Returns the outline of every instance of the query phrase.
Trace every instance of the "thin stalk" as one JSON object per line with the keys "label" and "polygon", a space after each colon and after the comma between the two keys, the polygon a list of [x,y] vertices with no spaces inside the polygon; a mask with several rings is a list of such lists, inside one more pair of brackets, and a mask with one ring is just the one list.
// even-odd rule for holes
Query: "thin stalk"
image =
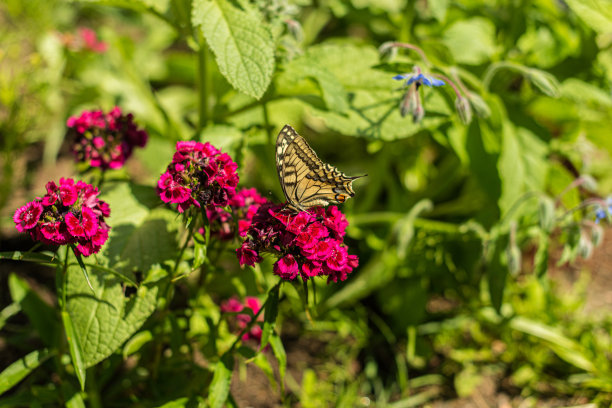
{"label": "thin stalk", "polygon": [[490,65],[485,72],[484,77],[482,84],[483,88],[487,91],[489,91],[490,84],[495,74],[500,70],[504,68],[511,69],[522,73],[526,70],[520,65],[511,62],[501,61],[502,62],[497,62]]}
{"label": "thin stalk", "polygon": [[208,76],[207,67],[207,51],[205,42],[202,34],[198,32],[199,48],[197,54],[198,69],[197,72],[198,98],[198,116],[199,120],[197,133],[198,135],[205,126],[208,120],[208,87],[207,74]]}
{"label": "thin stalk", "polygon": [[268,142],[270,146],[274,143],[272,132],[272,127],[269,118],[269,114],[267,106],[267,102],[263,102],[262,104],[264,119],[264,124],[266,131]]}

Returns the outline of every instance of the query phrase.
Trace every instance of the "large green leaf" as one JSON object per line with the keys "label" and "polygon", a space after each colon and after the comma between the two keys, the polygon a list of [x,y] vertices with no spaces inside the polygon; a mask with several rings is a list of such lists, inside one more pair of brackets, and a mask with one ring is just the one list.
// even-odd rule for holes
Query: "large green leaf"
{"label": "large green leaf", "polygon": [[67,299],[67,311],[71,319],[74,332],[80,345],[82,360],[85,367],[90,367],[107,357],[120,347],[135,331],[139,329],[155,308],[160,288],[165,287],[163,278],[166,274],[161,271],[152,271],[148,279],[143,282],[135,293],[128,297],[120,279],[113,275],[92,269],[90,273],[91,282],[94,289],[92,293],[78,265],[73,265],[68,268]]}
{"label": "large green leaf", "polygon": [[[393,140],[411,136],[424,129],[437,127],[448,121],[448,117],[452,112],[440,89],[423,89],[423,102],[426,113],[424,120],[416,125],[410,118],[400,116],[399,105],[404,93],[397,90],[402,87],[401,83],[392,79],[393,73],[372,68],[380,64],[378,51],[373,47],[342,43],[329,43],[312,47],[307,54],[308,60],[316,61],[317,69],[336,77],[339,85],[346,89],[348,100],[348,111],[341,102],[335,102],[322,88],[322,96],[325,104],[336,103],[334,111],[303,98],[303,102],[308,103],[309,111],[312,115],[323,120],[328,127],[343,134],[361,136],[374,139]],[[334,91],[329,83],[330,78],[325,78],[324,83],[328,94]],[[318,79],[320,87],[324,87],[319,74]],[[286,83],[288,79],[281,81]]]}
{"label": "large green leaf", "polygon": [[495,26],[491,21],[482,17],[475,17],[470,19],[463,19],[456,22],[446,29],[443,41],[449,49],[457,62],[465,64],[476,65],[490,61],[492,56],[496,53]]}
{"label": "large green leaf", "polygon": [[[93,291],[89,287],[79,266],[73,258],[67,272],[67,310],[82,353],[82,359],[85,367],[91,366],[110,355],[138,330],[155,308],[160,289],[166,286],[166,273],[160,265],[173,259],[177,250],[175,225],[177,224],[175,214],[162,208],[151,210],[158,202],[153,189],[121,183],[111,187],[103,198],[112,207],[109,222],[112,228],[109,240],[95,259],[101,268],[92,267],[93,259],[86,262]],[[135,271],[141,272],[144,280],[133,295],[127,294],[123,279],[117,274],[110,273],[104,268],[117,270],[122,274],[136,280]]]}
{"label": "large green leaf", "polygon": [[612,0],[567,0],[566,3],[585,23],[600,34],[612,33]]}
{"label": "large green leaf", "polygon": [[134,271],[139,271],[145,273],[153,266],[174,258],[177,249],[176,230],[178,224],[176,213],[163,208],[158,208],[161,201],[152,187],[141,186],[125,183],[113,185],[101,198],[110,204],[111,214],[109,221],[111,228],[109,240],[102,249],[102,255],[108,261],[106,266],[115,270],[134,280]]}
{"label": "large green leaf", "polygon": [[230,2],[223,0],[194,0],[192,22],[194,26],[199,26],[207,42],[214,54],[220,71],[233,87],[246,94],[260,99],[268,87],[274,68],[274,44],[271,34],[262,21],[254,12],[244,11],[236,7]]}

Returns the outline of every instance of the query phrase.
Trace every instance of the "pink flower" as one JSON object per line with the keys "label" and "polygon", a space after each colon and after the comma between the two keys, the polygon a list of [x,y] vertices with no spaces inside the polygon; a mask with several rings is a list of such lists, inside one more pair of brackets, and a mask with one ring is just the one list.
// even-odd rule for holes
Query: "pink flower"
{"label": "pink flower", "polygon": [[105,217],[110,216],[110,209],[107,203],[98,199],[98,189],[81,181],[75,183],[73,179],[67,179],[61,178],[58,186],[53,181],[46,184],[47,194],[27,204],[16,211],[14,218],[17,229],[22,232],[27,231],[34,240],[54,245],[78,244],[77,249],[81,254],[88,256],[99,251],[108,238],[108,232],[111,228],[106,224]]}
{"label": "pink flower", "polygon": [[228,205],[230,197],[236,194],[235,187],[238,181],[237,166],[227,154],[221,154],[219,150],[208,143],[203,143],[192,141],[179,141],[176,145],[176,149],[171,162],[167,167],[166,172],[161,175],[158,184],[157,190],[162,200],[167,203],[177,203],[179,212],[185,211],[193,205],[197,207],[205,206],[209,209],[216,207],[224,207]]}
{"label": "pink flower", "polygon": [[82,27],[78,29],[78,33],[82,41],[84,46],[83,48],[97,53],[104,53],[107,49],[107,44],[101,41],[98,41],[96,33],[91,29]]}
{"label": "pink flower", "polygon": [[246,265],[253,266],[257,263],[261,262],[262,260],[258,253],[248,246],[246,242],[236,250],[240,266]]}
{"label": "pink flower", "polygon": [[274,265],[274,273],[286,280],[295,279],[299,274],[304,281],[316,276],[327,276],[328,282],[345,280],[358,264],[357,256],[348,254],[348,250],[342,239],[348,224],[343,214],[335,207],[324,209],[319,207],[311,208],[307,211],[294,213],[279,205],[263,204],[253,216],[251,225],[246,232],[247,238],[237,252],[241,264],[246,263],[245,252],[248,248],[248,261],[252,263],[257,262],[256,256],[260,257],[260,253],[267,252],[279,258]]}
{"label": "pink flower", "polygon": [[299,267],[293,255],[289,254],[283,257],[276,262],[273,269],[275,274],[286,280],[292,280],[298,275],[299,271]]}
{"label": "pink flower", "polygon": [[37,224],[40,218],[43,211],[43,206],[38,202],[30,202],[18,209],[15,213],[13,217],[13,221],[15,222],[17,230],[21,232],[34,228]]}
{"label": "pink flower", "polygon": [[92,167],[99,167],[105,170],[120,168],[131,157],[134,147],[144,147],[148,139],[148,134],[134,123],[132,114],[122,115],[120,108],[116,107],[106,114],[99,110],[82,112],[79,117],[70,117],[67,121],[68,137],[73,138],[72,151],[76,161],[86,163]]}
{"label": "pink flower", "polygon": [[158,193],[160,194],[160,198],[166,203],[182,203],[188,200],[191,196],[191,190],[188,188],[174,181],[172,176],[169,172],[165,172],[167,173],[162,174],[158,182]]}

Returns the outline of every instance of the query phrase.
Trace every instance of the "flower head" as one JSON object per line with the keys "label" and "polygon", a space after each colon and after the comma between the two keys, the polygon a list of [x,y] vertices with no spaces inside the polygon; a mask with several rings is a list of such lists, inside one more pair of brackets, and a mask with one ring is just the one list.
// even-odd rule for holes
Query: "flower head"
{"label": "flower head", "polygon": [[171,162],[167,167],[166,172],[161,175],[157,186],[157,191],[163,202],[178,204],[178,211],[182,213],[193,205],[198,208],[202,206],[209,208],[226,206],[230,203],[230,199],[236,194],[235,190],[238,183],[237,166],[227,154],[221,152],[209,143],[203,143],[192,141],[177,142],[176,149]]}
{"label": "flower head", "polygon": [[420,72],[415,72],[411,74],[399,74],[393,77],[393,79],[398,80],[406,80],[406,84],[404,84],[408,86],[414,83],[418,85],[426,85],[431,87],[433,86],[437,87],[445,85],[445,82],[430,76],[425,75],[419,71]]}
{"label": "flower head", "polygon": [[343,238],[348,224],[345,217],[336,206],[331,206],[326,208],[314,207],[306,211],[295,213],[285,210],[282,205],[263,204],[258,209],[246,234],[247,238],[236,252],[241,265],[253,265],[261,261],[261,252],[271,253],[278,258],[274,265],[274,273],[286,280],[292,280],[299,276],[305,281],[316,276],[327,276],[328,282],[344,281],[358,264],[357,256],[349,254]]}
{"label": "flower head", "polygon": [[[235,320],[230,320],[230,325],[236,325],[239,331],[247,327],[251,320],[251,316],[241,312],[246,308],[251,309],[253,315],[256,315],[260,310],[262,306],[260,300],[254,297],[247,296],[242,303],[237,297],[233,297],[221,303],[221,311],[227,313],[239,313],[235,316]],[[261,340],[262,331],[261,326],[254,324],[249,331],[244,334],[242,338],[244,341],[252,339],[257,341]],[[263,321],[263,313],[258,317],[257,321]]]}
{"label": "flower head", "polygon": [[608,197],[605,202],[605,206],[601,205],[598,206],[595,211],[595,222],[598,224],[601,220],[608,219],[608,217],[612,217],[612,197]]}
{"label": "flower head", "polygon": [[131,155],[135,147],[145,147],[149,136],[143,129],[139,129],[133,121],[133,114],[123,115],[120,108],[116,107],[106,114],[99,110],[85,111],[78,117],[71,117],[67,120],[68,134],[73,140],[72,151],[76,161],[88,163],[92,167],[99,167],[103,169],[119,169]]}
{"label": "flower head", "polygon": [[78,52],[83,51],[89,51],[97,53],[105,53],[108,47],[107,43],[98,40],[96,32],[90,28],[84,27],[80,27],[76,34],[70,32],[59,34],[60,39],[65,46],[72,51]]}
{"label": "flower head", "polygon": [[13,219],[17,229],[21,232],[28,232],[34,240],[53,245],[77,244],[76,248],[78,252],[85,256],[97,253],[108,238],[108,232],[110,228],[104,219],[110,215],[110,209],[107,203],[98,199],[98,189],[81,181],[75,183],[73,179],[60,178],[59,185],[51,181],[46,184],[47,192],[44,196],[33,201],[16,210]]}

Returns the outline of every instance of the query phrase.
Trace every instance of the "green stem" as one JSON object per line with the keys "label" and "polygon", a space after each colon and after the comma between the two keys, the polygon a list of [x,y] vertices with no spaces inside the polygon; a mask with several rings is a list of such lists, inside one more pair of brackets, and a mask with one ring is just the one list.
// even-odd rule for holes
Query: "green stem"
{"label": "green stem", "polygon": [[502,62],[497,62],[490,65],[485,72],[483,81],[482,85],[485,90],[489,91],[490,84],[495,74],[499,71],[504,68],[514,70],[522,73],[526,70],[522,66],[511,62],[501,61]]}
{"label": "green stem", "polygon": [[202,35],[198,30],[197,38],[198,37],[199,48],[197,54],[198,70],[197,74],[198,94],[198,115],[199,119],[198,128],[198,135],[205,126],[208,120],[208,104],[207,57],[206,43]]}
{"label": "green stem", "polygon": [[269,114],[267,106],[267,102],[263,102],[262,104],[264,119],[264,123],[268,141],[268,145],[272,146],[274,142],[273,137],[272,131],[272,127],[269,118]]}

